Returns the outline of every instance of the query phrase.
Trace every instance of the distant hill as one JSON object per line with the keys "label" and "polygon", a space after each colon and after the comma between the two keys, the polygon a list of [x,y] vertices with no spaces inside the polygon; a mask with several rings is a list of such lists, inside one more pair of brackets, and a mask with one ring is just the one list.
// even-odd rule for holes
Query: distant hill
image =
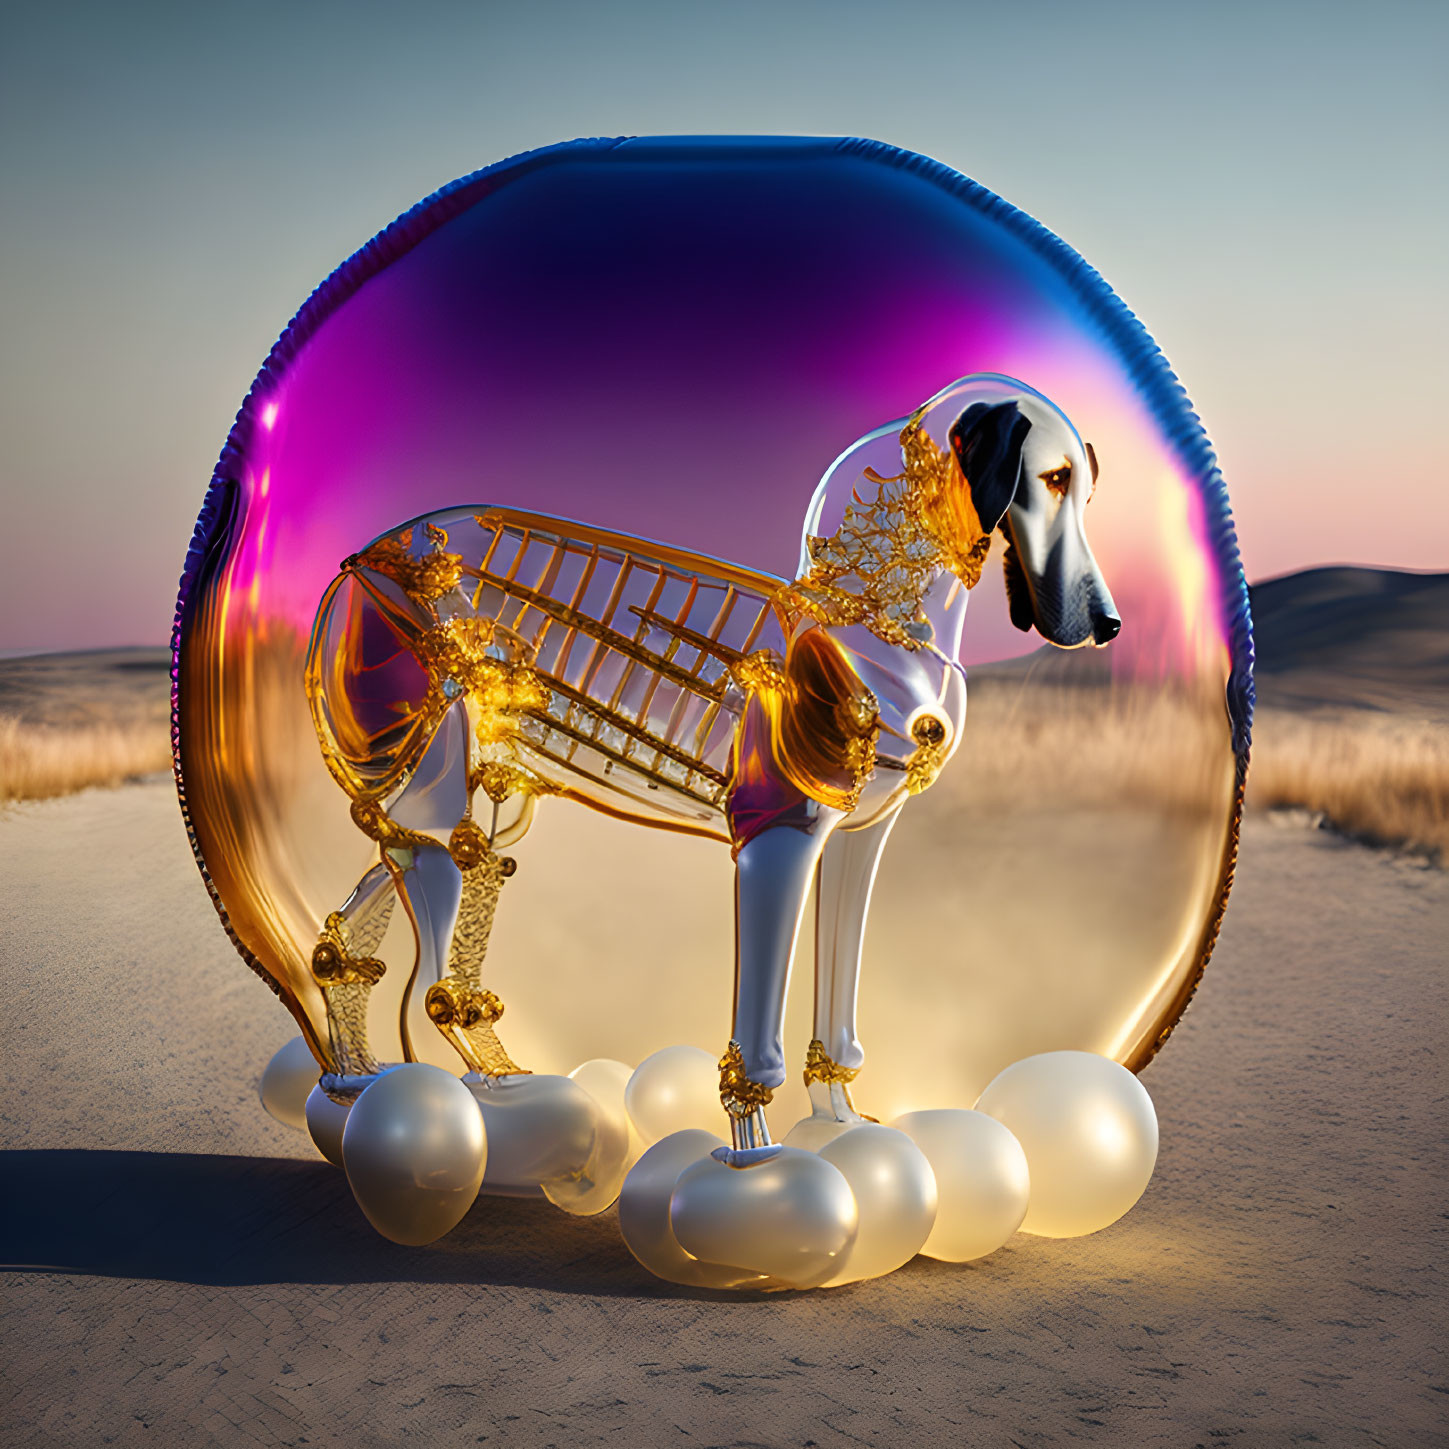
{"label": "distant hill", "polygon": [[[1354,707],[1413,712],[1449,723],[1449,573],[1423,574],[1359,567],[1328,567],[1303,571],[1255,584],[1250,589],[1256,636],[1258,697],[1264,705],[1281,708]],[[151,648],[41,655],[0,660],[0,716],[18,717],[25,723],[77,726],[96,723],[164,726],[169,712],[169,649]],[[1017,685],[1027,675],[1039,683],[1104,684],[1111,678],[1108,652],[1066,653],[1045,645],[1023,658],[970,668],[973,685]]]}
{"label": "distant hill", "polygon": [[116,649],[23,656],[0,661],[0,715],[19,719],[24,724],[77,728],[96,725],[165,729],[170,707],[170,650],[164,647]]}
{"label": "distant hill", "polygon": [[[1449,723],[1449,573],[1417,574],[1392,570],[1345,566],[1310,569],[1250,586],[1256,648],[1256,685],[1260,704],[1284,709],[1363,708],[1412,713]],[[968,669],[974,686],[1018,687],[1026,677],[1038,683],[1090,688],[1111,681],[1110,651],[1062,651],[1044,645],[1027,655]]]}
{"label": "distant hill", "polygon": [[1308,570],[1261,582],[1250,588],[1257,654],[1257,693],[1262,704],[1281,707],[1354,706],[1400,711],[1408,709],[1449,720],[1449,573],[1422,574],[1358,567],[1331,567]]}

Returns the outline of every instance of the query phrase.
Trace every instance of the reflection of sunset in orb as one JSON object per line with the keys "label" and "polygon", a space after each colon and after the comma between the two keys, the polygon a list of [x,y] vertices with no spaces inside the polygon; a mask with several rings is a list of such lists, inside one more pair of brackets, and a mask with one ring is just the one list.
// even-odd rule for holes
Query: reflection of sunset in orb
{"label": "reflection of sunset in orb", "polygon": [[[1016,376],[1057,403],[1101,459],[1101,480],[1085,522],[1124,624],[1107,650],[1052,650],[1008,622],[997,540],[966,620],[970,704],[961,754],[900,824],[877,886],[861,994],[869,1064],[860,1081],[861,1108],[879,1116],[969,1100],[1008,1061],[1063,1046],[1144,1062],[1182,1009],[1213,937],[1231,847],[1237,763],[1246,742],[1247,631],[1241,574],[1213,458],[1180,390],[1137,323],[1078,257],[992,196],[944,169],[868,142],[584,142],[526,156],[461,183],[403,219],[333,276],[284,335],[232,433],[187,568],[178,628],[180,771],[197,850],[243,952],[274,983],[324,1056],[323,1004],[307,963],[322,922],[367,864],[371,850],[321,761],[302,685],[302,661],[317,605],[341,561],[410,519],[439,509],[489,504],[560,515],[792,577],[814,486],[844,449],[970,372]],[[502,902],[487,969],[509,1004],[509,1049],[525,1064],[560,1073],[593,1056],[635,1063],[672,1042],[717,1047],[730,996],[730,857],[711,843],[625,827],[566,802],[544,800]],[[401,1057],[398,1018],[413,947],[400,918],[379,949],[394,966],[373,995],[368,1027],[383,1058]],[[789,1052],[809,1039],[808,939],[791,986]],[[458,1067],[441,1034],[418,1055]],[[780,1120],[804,1102],[793,1072]]]}

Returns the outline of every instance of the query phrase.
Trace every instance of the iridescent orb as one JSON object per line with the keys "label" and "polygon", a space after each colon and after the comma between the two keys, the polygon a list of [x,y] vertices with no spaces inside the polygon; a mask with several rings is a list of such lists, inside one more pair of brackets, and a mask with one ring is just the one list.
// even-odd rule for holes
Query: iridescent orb
{"label": "iridescent orb", "polygon": [[[968,1103],[1009,1063],[1052,1049],[1090,1050],[1137,1069],[1160,1047],[1192,994],[1213,945],[1231,877],[1251,718],[1251,638],[1244,584],[1222,482],[1204,432],[1161,353],[1122,302],[1069,246],[986,189],[923,157],[862,140],[686,138],[572,142],[510,160],[458,181],[412,209],[343,264],[306,302],[265,363],[226,443],[184,568],[175,634],[177,775],[196,854],[237,948],[289,1006],[322,1066],[335,1070],[312,953],[327,920],[377,856],[319,753],[302,676],[310,628],[341,561],[421,514],[488,504],[557,515],[794,578],[815,486],[844,451],[962,377],[989,372],[1023,380],[1065,412],[1101,466],[1089,519],[1093,549],[1124,623],[1107,648],[1061,651],[1012,626],[998,542],[972,595],[964,644],[971,696],[962,748],[935,786],[902,815],[876,884],[860,999],[869,1063],[852,1089],[862,1109],[885,1120],[918,1107]],[[507,1048],[521,1065],[560,1075],[588,1057],[637,1062],[676,1042],[723,1047],[728,1026],[732,905],[730,853],[717,840],[638,829],[565,800],[544,799],[497,912],[486,984],[508,1002]],[[416,948],[400,911],[374,952],[389,969],[370,997],[368,1027],[378,1059],[460,1063],[420,1010],[400,1011]],[[789,998],[786,1041],[802,1056],[810,1033],[810,971],[802,961]],[[808,1109],[794,1069],[773,1110],[787,1123]]]}

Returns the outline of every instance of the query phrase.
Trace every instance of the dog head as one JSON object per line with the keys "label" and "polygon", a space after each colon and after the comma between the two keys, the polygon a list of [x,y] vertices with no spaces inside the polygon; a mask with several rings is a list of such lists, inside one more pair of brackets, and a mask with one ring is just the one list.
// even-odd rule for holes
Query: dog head
{"label": "dog head", "polygon": [[[1098,470],[1095,455],[1063,413],[1041,394],[1008,379],[991,379],[985,396],[963,408],[948,428],[949,441],[983,530],[1000,529],[1008,544],[1004,567],[1011,621],[1023,632],[1034,627],[1045,640],[1063,647],[1108,643],[1120,630],[1121,620],[1085,535],[1085,510],[1095,488]],[[947,390],[959,399],[964,389]]]}

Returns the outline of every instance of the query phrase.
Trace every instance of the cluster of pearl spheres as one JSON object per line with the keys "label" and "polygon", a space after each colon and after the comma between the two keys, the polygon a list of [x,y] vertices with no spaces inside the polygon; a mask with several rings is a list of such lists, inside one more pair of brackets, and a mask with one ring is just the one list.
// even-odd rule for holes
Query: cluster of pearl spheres
{"label": "cluster of pearl spheres", "polygon": [[320,1154],[344,1170],[359,1207],[379,1234],[403,1245],[430,1244],[456,1227],[483,1194],[540,1195],[567,1213],[592,1216],[618,1203],[620,1230],[632,1254],[655,1276],[693,1288],[829,1288],[888,1274],[918,1255],[962,1263],[991,1254],[1019,1230],[1047,1237],[1085,1236],[1117,1221],[1143,1194],[1155,1165],[1159,1134],[1151,1098],[1134,1074],[1108,1058],[1081,1051],[1052,1051],[1018,1061],[990,1082],[973,1108],[911,1111],[888,1124],[815,1115],[800,1121],[773,1154],[744,1168],[730,1165],[713,1057],[695,1046],[671,1046],[653,1054],[636,1069],[610,1059],[587,1061],[567,1077],[522,1075],[486,1081],[415,1061],[386,1069],[351,1102],[336,1101],[320,1088],[316,1061],[299,1037],[278,1051],[262,1076],[261,1102],[276,1119],[308,1131]]}

